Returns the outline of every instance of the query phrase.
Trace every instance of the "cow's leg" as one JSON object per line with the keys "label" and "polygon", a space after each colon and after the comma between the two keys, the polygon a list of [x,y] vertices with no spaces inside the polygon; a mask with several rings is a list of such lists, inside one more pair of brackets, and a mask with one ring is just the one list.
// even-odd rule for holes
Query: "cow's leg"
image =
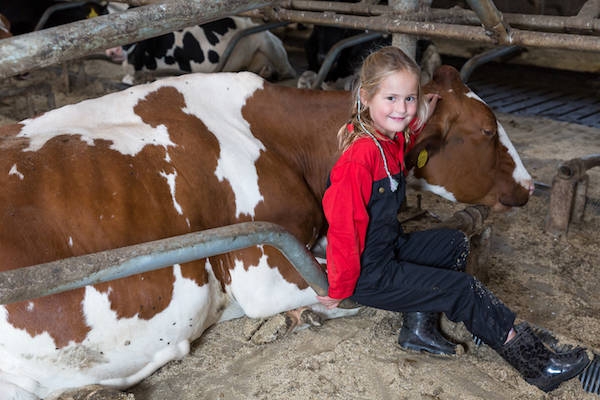
{"label": "cow's leg", "polygon": [[56,395],[51,395],[44,400],[135,400],[134,394],[129,394],[99,385],[88,385],[88,386],[66,391]]}

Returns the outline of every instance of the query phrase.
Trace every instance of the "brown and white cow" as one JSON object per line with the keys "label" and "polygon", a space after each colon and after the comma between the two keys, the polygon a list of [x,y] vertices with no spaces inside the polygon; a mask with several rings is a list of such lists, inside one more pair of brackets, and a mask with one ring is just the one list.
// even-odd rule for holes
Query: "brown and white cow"
{"label": "brown and white cow", "polygon": [[[61,108],[0,129],[0,211],[0,253],[2,271],[249,220],[271,221],[282,225],[310,247],[323,232],[325,224],[321,206],[327,175],[338,155],[336,132],[347,119],[351,98],[347,92],[319,92],[271,85],[252,73],[195,74],[165,79]],[[263,317],[302,306],[310,306],[327,317],[338,315],[319,306],[313,292],[277,250],[266,245],[252,248],[24,302],[0,306],[0,391],[5,399],[36,399],[64,389],[96,383],[122,389],[135,384],[169,361],[187,355],[192,341],[215,322],[242,316]],[[419,147],[429,146],[431,159],[416,175],[458,201],[482,201],[490,205],[515,206],[526,203],[532,182],[489,108],[472,96],[453,69],[442,68],[430,88],[443,94],[434,118],[421,135]]]}

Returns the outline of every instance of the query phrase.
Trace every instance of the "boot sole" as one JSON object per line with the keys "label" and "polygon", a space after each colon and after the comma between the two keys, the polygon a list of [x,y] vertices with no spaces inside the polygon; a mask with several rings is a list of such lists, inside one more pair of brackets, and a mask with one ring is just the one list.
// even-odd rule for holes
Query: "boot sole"
{"label": "boot sole", "polygon": [[452,356],[456,355],[456,351],[452,352],[453,353],[446,352],[439,350],[435,350],[429,347],[419,345],[411,344],[404,344],[398,343],[398,344],[402,349],[406,350],[410,350],[420,352],[424,352],[437,355],[443,355]]}

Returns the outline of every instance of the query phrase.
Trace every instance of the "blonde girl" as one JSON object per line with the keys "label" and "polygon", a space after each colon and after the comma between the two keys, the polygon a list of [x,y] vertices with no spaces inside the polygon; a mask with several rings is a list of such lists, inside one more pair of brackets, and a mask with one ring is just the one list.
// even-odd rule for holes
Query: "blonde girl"
{"label": "blonde girl", "polygon": [[405,175],[404,156],[434,110],[439,96],[422,94],[419,82],[419,67],[400,50],[394,47],[385,47],[366,57],[360,72],[360,80],[355,90],[351,121],[338,132],[342,154],[330,172],[330,182],[323,199],[323,209],[329,224],[327,239],[328,296],[317,297],[322,304],[333,309],[346,297],[364,305],[403,313],[403,324],[397,341],[403,348],[440,354],[455,354],[455,345],[444,338],[438,328],[439,313],[443,311],[450,320],[463,323],[475,335],[493,348],[523,375],[526,381],[548,391],[581,372],[590,361],[581,347],[558,355],[546,348],[526,323],[514,327],[515,314],[477,280],[464,272],[469,248],[468,240],[462,232],[448,229],[430,230],[405,234],[396,216],[405,197]]}

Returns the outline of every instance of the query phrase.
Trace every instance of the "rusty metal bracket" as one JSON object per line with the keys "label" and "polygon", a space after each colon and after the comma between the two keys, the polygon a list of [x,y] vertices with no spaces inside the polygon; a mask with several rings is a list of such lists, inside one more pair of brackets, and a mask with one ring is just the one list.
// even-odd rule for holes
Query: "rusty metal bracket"
{"label": "rusty metal bracket", "polygon": [[589,176],[585,173],[589,169],[600,165],[600,154],[594,154],[587,156],[567,161],[559,165],[557,173],[553,179],[551,193],[549,212],[545,225],[545,231],[556,236],[567,235],[570,222],[579,223],[583,220],[587,198],[587,189],[589,182]]}

